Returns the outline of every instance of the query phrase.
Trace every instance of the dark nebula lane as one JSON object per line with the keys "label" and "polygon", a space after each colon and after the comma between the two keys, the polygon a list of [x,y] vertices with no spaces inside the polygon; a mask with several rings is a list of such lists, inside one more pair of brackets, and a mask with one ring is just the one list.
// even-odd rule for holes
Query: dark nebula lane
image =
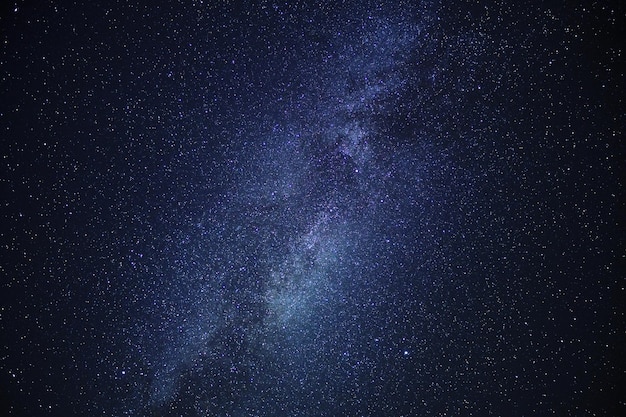
{"label": "dark nebula lane", "polygon": [[8,416],[521,416],[598,416],[623,414],[624,274],[619,267],[623,245],[621,221],[623,136],[621,40],[625,9],[618,2],[508,5],[497,2],[255,2],[246,6],[220,1],[14,3],[0,11],[0,128],[2,144],[2,221],[0,269],[0,414]]}

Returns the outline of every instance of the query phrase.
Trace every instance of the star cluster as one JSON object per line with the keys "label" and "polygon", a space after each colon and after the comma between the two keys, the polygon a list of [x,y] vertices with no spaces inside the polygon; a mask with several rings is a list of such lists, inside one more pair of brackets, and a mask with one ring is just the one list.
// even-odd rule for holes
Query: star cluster
{"label": "star cluster", "polygon": [[249,5],[200,1],[16,4],[1,11],[0,118],[3,181],[0,334],[0,385],[2,413],[12,416],[279,416],[616,415],[625,410],[618,398],[624,367],[619,352],[624,343],[623,276],[619,271],[621,226],[618,220],[623,123],[620,27],[625,10],[615,3],[567,5],[454,2],[255,2]]}

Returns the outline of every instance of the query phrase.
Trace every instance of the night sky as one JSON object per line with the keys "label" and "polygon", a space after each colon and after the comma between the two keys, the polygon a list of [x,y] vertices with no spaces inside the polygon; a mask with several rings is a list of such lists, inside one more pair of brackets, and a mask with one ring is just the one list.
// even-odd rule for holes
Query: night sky
{"label": "night sky", "polygon": [[616,416],[625,413],[624,243],[622,173],[624,157],[623,46],[625,8],[622,2],[518,2],[432,1],[258,2],[245,6],[223,1],[7,1],[0,18],[1,239],[0,248],[0,414],[8,416],[560,416]]}

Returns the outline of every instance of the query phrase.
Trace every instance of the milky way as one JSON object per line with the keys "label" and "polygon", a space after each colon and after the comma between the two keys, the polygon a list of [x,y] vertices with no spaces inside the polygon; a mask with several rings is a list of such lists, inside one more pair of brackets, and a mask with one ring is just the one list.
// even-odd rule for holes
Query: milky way
{"label": "milky way", "polygon": [[623,8],[614,5],[564,6],[421,2],[317,4],[259,2],[244,8],[220,2],[138,2],[123,6],[104,1],[97,5],[15,5],[2,13],[0,125],[3,145],[2,293],[0,379],[4,415],[275,416],[617,415],[625,404],[617,400],[624,362],[617,355],[623,343],[623,281],[617,268],[620,238],[617,216],[622,131],[619,25],[623,23]]}

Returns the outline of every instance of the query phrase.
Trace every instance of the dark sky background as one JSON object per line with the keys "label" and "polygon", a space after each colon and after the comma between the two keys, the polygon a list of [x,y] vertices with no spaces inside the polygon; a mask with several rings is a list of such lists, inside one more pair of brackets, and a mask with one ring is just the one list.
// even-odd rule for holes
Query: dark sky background
{"label": "dark sky background", "polygon": [[225,1],[96,1],[25,1],[4,3],[0,20],[1,237],[0,250],[0,414],[5,416],[614,416],[626,413],[624,390],[624,200],[621,181],[624,153],[623,61],[624,7],[622,2],[516,2],[432,1],[256,2],[247,6]]}

